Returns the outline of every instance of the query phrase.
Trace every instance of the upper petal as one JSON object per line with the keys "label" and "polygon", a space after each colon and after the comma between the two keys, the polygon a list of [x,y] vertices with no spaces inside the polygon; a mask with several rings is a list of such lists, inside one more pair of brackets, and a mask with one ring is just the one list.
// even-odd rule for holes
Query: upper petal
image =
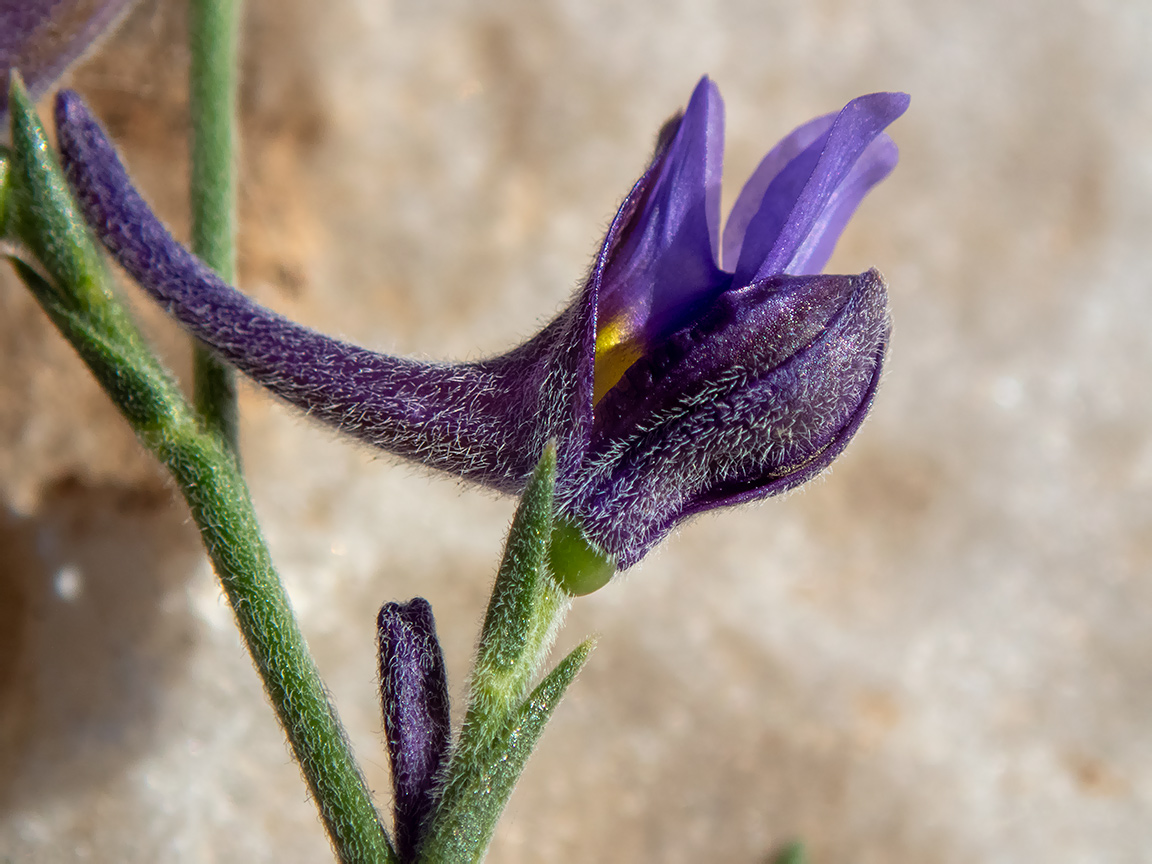
{"label": "upper petal", "polygon": [[830,113],[801,125],[778,143],[761,161],[741,190],[724,226],[721,263],[724,267],[735,270],[747,230],[751,221],[760,209],[770,184],[784,168],[826,133],[836,118],[836,113]]}
{"label": "upper petal", "polygon": [[633,190],[609,232],[596,270],[599,284],[599,346],[602,351],[629,338],[650,341],[677,327],[679,313],[715,291],[720,274],[716,262],[720,220],[719,207],[723,144],[723,104],[715,84],[706,77],[698,83],[673,138]]}
{"label": "upper petal", "polygon": [[[852,212],[869,189],[887,174],[895,164],[896,150],[881,131],[905,111],[910,98],[904,93],[875,93],[852,100],[836,117],[829,127],[782,168],[767,186],[758,209],[743,234],[733,280],[737,286],[782,274],[799,275],[819,272]],[[752,177],[758,184],[764,182],[759,169]],[[735,242],[726,236],[726,245],[735,246]]]}
{"label": "upper petal", "polygon": [[845,179],[833,191],[794,255],[785,272],[792,275],[816,274],[823,270],[848,222],[867,193],[892,172],[898,162],[899,152],[897,146],[886,134],[880,134],[864,151]]}

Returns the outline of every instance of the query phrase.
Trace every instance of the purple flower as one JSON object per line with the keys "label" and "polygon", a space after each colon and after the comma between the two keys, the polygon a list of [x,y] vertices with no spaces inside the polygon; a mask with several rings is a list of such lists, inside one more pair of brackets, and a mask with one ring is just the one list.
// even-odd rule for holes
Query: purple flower
{"label": "purple flower", "polygon": [[435,809],[439,786],[439,774],[447,759],[450,742],[449,698],[444,660],[430,604],[421,597],[404,604],[390,603],[383,606],[378,617],[379,666],[384,725],[391,765],[394,794],[394,826],[397,851],[402,861],[414,861],[428,819]]}
{"label": "purple flower", "polygon": [[6,117],[10,70],[14,68],[21,72],[32,99],[40,98],[49,86],[134,4],[135,0],[98,0],[91,2],[76,0],[0,0],[0,131],[7,128]]}
{"label": "purple flower", "polygon": [[781,493],[813,477],[843,450],[871,406],[889,337],[886,290],[875,270],[856,276],[818,275],[847,221],[868,190],[893,169],[898,151],[882,130],[908,107],[906,94],[871,94],[797,129],[765,156],[736,201],[721,242],[719,204],[723,124],[722,101],[708,78],[699,83],[685,111],[662,129],[654,159],[617,213],[585,285],[572,304],[533,339],[501,356],[475,363],[439,364],[392,357],[334,340],[273,314],[227,285],[172,239],[134,189],[105,136],[75,94],[61,92],[57,105],[58,136],[67,173],[89,221],[119,262],[190,331],[255,380],[318,419],[396,454],[506,492],[520,492],[546,441],[558,441],[557,512],[560,529],[597,549],[619,568],[629,568],[682,520],[698,512]]}

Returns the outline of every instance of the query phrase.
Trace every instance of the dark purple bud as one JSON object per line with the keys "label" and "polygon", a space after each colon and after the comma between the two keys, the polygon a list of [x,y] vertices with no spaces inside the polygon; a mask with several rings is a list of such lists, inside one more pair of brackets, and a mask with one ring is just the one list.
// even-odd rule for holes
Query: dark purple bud
{"label": "dark purple bud", "polygon": [[225,284],[171,238],[133,188],[112,147],[75,94],[61,93],[57,106],[58,136],[68,176],[90,223],[121,264],[196,336],[270,390],[314,416],[387,450],[504,491],[519,492],[548,438],[558,441],[557,522],[567,549],[578,536],[604,561],[629,568],[683,519],[707,509],[773,495],[805,481],[827,466],[853,436],[871,405],[890,335],[884,282],[874,270],[856,277],[818,275],[849,218],[867,192],[894,168],[898,152],[883,130],[908,107],[906,94],[874,93],[797,129],[766,156],[739,196],[721,236],[719,204],[723,126],[723,101],[707,77],[699,83],[685,111],[662,128],[654,160],[620,207],[583,289],[568,309],[527,344],[481,363],[429,364],[378,354],[324,336],[265,310]]}
{"label": "dark purple bud", "polygon": [[394,827],[397,852],[403,862],[414,861],[427,822],[434,810],[439,792],[440,772],[447,759],[450,742],[449,700],[443,655],[437,638],[431,605],[421,597],[404,604],[390,603],[383,606],[378,617],[379,662],[384,725],[391,764],[394,794]]}
{"label": "dark purple bud", "polygon": [[32,99],[37,99],[44,94],[55,80],[75,61],[133,5],[135,0],[14,0],[1,0],[0,5],[0,129],[7,129],[6,118],[10,69],[16,69],[20,71]]}

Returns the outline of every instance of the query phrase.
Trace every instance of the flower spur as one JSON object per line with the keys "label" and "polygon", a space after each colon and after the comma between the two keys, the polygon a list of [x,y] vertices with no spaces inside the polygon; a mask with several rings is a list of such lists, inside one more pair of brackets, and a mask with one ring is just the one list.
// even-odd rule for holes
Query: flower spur
{"label": "flower spur", "polygon": [[[683,112],[662,129],[654,157],[613,220],[590,273],[571,305],[532,339],[505,354],[475,363],[431,363],[384,355],[333,339],[276,315],[224,283],[171,237],[133,187],[111,144],[75,93],[59,93],[55,117],[65,169],[88,221],[119,263],[189,331],[271,392],[326,423],[395,454],[507,493],[519,492],[549,438],[557,441],[557,545],[590,551],[606,573],[630,567],[685,518],[702,511],[779,494],[815,476],[842,451],[871,407],[890,333],[885,285],[875,270],[856,276],[819,275],[843,229],[865,194],[894,168],[898,151],[883,130],[908,107],[906,94],[873,93],[793,131],[764,158],[737,198],[721,240],[719,204],[723,127],[723,105],[714,83],[704,77]],[[598,586],[568,583],[577,592]]]}

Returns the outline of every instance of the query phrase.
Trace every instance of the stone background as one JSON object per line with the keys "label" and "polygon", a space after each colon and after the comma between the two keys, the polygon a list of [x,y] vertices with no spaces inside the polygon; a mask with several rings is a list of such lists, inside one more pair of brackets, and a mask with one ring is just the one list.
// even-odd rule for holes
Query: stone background
{"label": "stone background", "polygon": [[[245,34],[242,285],[263,302],[309,324],[381,349],[440,357],[478,357],[516,343],[567,302],[664,121],[708,72],[728,101],[727,204],[762,153],[791,127],[873,89],[909,90],[913,108],[891,131],[904,153],[901,167],[863,206],[829,268],[851,273],[876,264],[889,280],[896,332],[888,372],[870,421],[827,477],[788,497],[695,520],[628,576],[575,606],[560,648],[596,631],[600,645],[533,759],[494,840],[490,861],[763,862],[789,838],[805,838],[815,863],[1148,862],[1152,845],[1152,340],[1152,5],[1121,0],[888,0],[800,4],[754,0],[541,0],[316,3],[249,0]],[[181,503],[21,287],[4,271],[0,282],[0,862],[310,862],[327,860],[328,847]],[[423,594],[435,605],[457,702],[512,505],[338,440],[249,387],[243,392],[244,458],[269,538],[312,645],[383,804],[389,787],[374,685],[374,615],[381,602]],[[70,77],[116,136],[140,185],[179,236],[186,237],[186,55],[181,3],[147,2]],[[137,308],[178,370],[188,369],[182,339],[138,296]]]}

